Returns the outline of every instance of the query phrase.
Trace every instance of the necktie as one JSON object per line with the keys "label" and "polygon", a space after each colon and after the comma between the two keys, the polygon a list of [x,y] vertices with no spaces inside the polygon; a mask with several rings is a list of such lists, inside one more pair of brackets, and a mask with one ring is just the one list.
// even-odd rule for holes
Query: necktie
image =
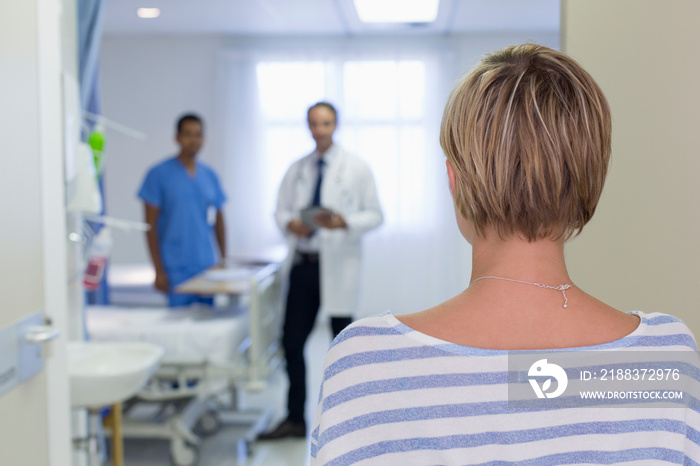
{"label": "necktie", "polygon": [[314,191],[314,195],[313,200],[311,205],[316,206],[321,206],[320,200],[321,196],[321,187],[323,178],[325,161],[320,157],[317,162],[318,166],[318,174],[316,186]]}

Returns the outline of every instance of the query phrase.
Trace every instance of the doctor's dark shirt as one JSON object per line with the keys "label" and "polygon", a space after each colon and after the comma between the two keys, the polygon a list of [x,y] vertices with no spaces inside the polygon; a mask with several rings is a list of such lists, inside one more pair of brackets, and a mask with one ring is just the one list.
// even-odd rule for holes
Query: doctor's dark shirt
{"label": "doctor's dark shirt", "polygon": [[208,166],[197,161],[194,175],[190,175],[184,165],[175,157],[166,160],[150,169],[138,193],[138,198],[160,210],[157,223],[159,247],[163,265],[173,285],[215,264],[216,260],[213,228],[217,212],[222,206],[226,199],[215,172]]}

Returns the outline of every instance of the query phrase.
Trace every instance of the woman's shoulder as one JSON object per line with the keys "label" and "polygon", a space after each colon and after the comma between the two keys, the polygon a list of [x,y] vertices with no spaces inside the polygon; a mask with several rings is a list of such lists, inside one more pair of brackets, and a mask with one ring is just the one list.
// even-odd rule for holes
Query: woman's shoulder
{"label": "woman's shoulder", "polygon": [[359,319],[353,322],[344,329],[334,340],[332,346],[354,339],[361,338],[370,338],[397,334],[396,326],[400,324],[389,311],[383,313],[370,316]]}
{"label": "woman's shoulder", "polygon": [[633,314],[639,316],[643,323],[647,325],[657,325],[671,323],[679,323],[685,325],[683,321],[679,318],[673,315],[660,312],[653,312],[649,313],[641,311],[631,311],[626,314]]}
{"label": "woman's shoulder", "polygon": [[639,311],[633,311],[628,314],[636,314],[641,320],[639,328],[635,335],[636,336],[644,339],[644,344],[651,346],[661,346],[668,347],[672,346],[683,347],[687,347],[697,351],[697,345],[693,333],[683,320],[675,316],[668,314],[659,312],[647,313]]}
{"label": "woman's shoulder", "polygon": [[666,331],[685,329],[688,333],[692,333],[683,320],[673,315],[660,312],[653,312],[649,313],[640,311],[630,311],[625,314],[638,316],[640,320],[640,327],[649,328],[657,328]]}
{"label": "woman's shoulder", "polygon": [[379,355],[386,352],[416,345],[416,343],[406,338],[402,329],[403,325],[389,312],[362,318],[349,325],[334,339],[328,352],[328,356],[332,359],[339,359],[353,354],[362,353],[368,356]]}

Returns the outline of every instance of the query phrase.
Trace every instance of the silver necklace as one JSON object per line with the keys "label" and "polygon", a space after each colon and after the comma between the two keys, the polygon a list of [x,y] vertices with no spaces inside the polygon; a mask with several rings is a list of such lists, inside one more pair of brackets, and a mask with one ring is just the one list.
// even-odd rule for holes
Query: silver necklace
{"label": "silver necklace", "polygon": [[525,284],[537,286],[541,288],[545,288],[554,290],[561,291],[563,296],[564,300],[563,308],[567,308],[568,300],[566,294],[566,290],[576,285],[574,284],[565,284],[554,286],[540,283],[530,282],[494,276],[484,276],[476,279],[470,282],[470,286],[477,281],[485,279],[495,279]]}

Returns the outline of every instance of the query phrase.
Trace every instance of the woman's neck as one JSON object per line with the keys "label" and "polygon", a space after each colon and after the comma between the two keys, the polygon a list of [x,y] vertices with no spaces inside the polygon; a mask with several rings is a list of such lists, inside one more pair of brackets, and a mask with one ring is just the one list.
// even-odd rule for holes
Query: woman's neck
{"label": "woman's neck", "polygon": [[475,237],[472,242],[472,273],[470,282],[485,276],[492,276],[555,285],[571,283],[564,259],[564,242],[545,239],[529,242],[525,239],[518,237],[503,239],[493,232],[487,232],[485,237]]}
{"label": "woman's neck", "polygon": [[[568,288],[564,296],[561,290],[538,287],[531,284],[544,284],[552,286],[572,284],[564,260],[564,245],[563,241],[541,240],[530,242],[517,236],[502,240],[495,231],[488,231],[480,237],[473,234],[473,229],[465,228],[466,235],[473,248],[471,286],[457,296],[422,312],[400,316],[400,321],[409,327],[439,339],[470,347],[507,350],[541,349],[590,346],[613,341],[631,333],[640,323],[636,316],[624,314],[587,294],[578,287]],[[492,279],[473,281],[486,276],[524,281],[530,284],[514,283]]]}

